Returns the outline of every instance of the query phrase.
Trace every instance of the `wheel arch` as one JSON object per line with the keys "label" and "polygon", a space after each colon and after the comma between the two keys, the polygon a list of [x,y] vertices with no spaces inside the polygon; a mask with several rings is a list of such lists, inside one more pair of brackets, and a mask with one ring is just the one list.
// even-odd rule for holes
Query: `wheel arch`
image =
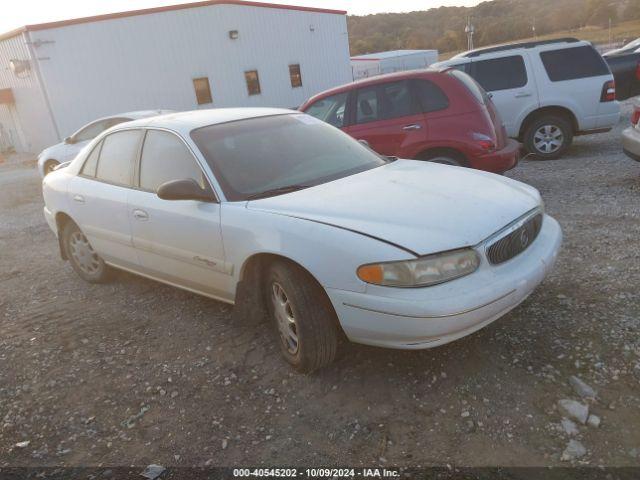
{"label": "wheel arch", "polygon": [[526,116],[521,125],[519,132],[518,140],[521,141],[524,139],[524,135],[530,124],[540,117],[547,115],[554,115],[563,117],[569,121],[573,129],[573,133],[579,132],[579,124],[576,115],[569,108],[561,106],[545,106],[532,111]]}
{"label": "wheel arch", "polygon": [[275,253],[267,252],[261,252],[253,254],[246,259],[240,268],[236,287],[235,302],[235,309],[243,315],[258,316],[265,319],[267,315],[266,302],[267,298],[263,280],[270,265],[279,261],[293,265],[303,271],[307,276],[320,290],[323,294],[324,298],[334,315],[338,329],[344,335],[342,328],[333,305],[325,289],[315,276],[301,263],[289,257]]}
{"label": "wheel arch", "polygon": [[423,150],[415,156],[415,160],[428,160],[435,157],[440,156],[447,156],[452,157],[461,161],[464,165],[468,165],[469,163],[467,156],[458,149],[452,147],[446,146],[434,146]]}
{"label": "wheel arch", "polygon": [[57,235],[60,253],[62,260],[68,260],[68,256],[64,247],[62,236],[62,231],[68,223],[78,224],[67,213],[63,212],[57,212],[55,216]]}

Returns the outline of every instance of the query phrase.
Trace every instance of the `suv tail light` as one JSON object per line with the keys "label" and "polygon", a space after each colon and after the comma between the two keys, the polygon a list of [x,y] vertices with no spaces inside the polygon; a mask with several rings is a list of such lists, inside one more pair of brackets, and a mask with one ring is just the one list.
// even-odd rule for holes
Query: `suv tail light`
{"label": "suv tail light", "polygon": [[635,105],[631,117],[631,121],[632,125],[636,126],[639,123],[640,119],[640,105]]}
{"label": "suv tail light", "polygon": [[601,98],[601,102],[610,102],[616,100],[616,94],[615,81],[611,80],[606,82],[603,87],[602,92]]}

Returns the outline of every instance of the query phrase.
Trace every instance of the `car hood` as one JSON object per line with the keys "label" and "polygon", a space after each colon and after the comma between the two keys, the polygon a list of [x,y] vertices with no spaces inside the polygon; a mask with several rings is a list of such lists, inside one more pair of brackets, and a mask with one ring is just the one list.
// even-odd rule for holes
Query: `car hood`
{"label": "car hood", "polygon": [[247,208],[319,222],[350,230],[394,244],[419,255],[424,255],[478,244],[519,217],[541,205],[540,196],[536,189],[505,177],[469,169],[411,160],[400,160],[365,172],[289,194],[248,202]]}
{"label": "car hood", "polygon": [[46,156],[64,147],[65,144],[61,142],[61,143],[56,144],[48,147],[42,150],[40,154],[38,155],[39,157]]}

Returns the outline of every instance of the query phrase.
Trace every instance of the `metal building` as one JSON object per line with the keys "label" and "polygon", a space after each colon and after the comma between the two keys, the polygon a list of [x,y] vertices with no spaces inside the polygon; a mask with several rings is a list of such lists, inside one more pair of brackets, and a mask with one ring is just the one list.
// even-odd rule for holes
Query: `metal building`
{"label": "metal building", "polygon": [[103,116],[129,111],[151,109],[191,110],[201,108],[249,106],[295,107],[317,92],[351,81],[346,12],[235,0],[210,0],[196,3],[134,11],[28,26],[0,35],[0,151],[12,148],[18,151],[36,152],[63,139],[88,122]]}
{"label": "metal building", "polygon": [[357,80],[378,75],[389,73],[426,68],[432,64],[438,61],[438,50],[395,50],[351,57],[351,62],[353,79]]}

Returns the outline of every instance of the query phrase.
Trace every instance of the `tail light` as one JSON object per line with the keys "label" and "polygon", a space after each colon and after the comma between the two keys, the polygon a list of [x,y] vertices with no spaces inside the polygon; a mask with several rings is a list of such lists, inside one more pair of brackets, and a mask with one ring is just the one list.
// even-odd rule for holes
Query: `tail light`
{"label": "tail light", "polygon": [[487,152],[491,152],[496,150],[496,145],[494,141],[488,136],[484,134],[478,133],[473,133],[473,138],[478,146],[483,150]]}
{"label": "tail light", "polygon": [[610,102],[616,100],[616,94],[615,81],[611,80],[606,82],[603,87],[602,92],[601,98],[601,102]]}
{"label": "tail light", "polygon": [[634,126],[638,124],[640,120],[640,106],[637,105],[635,106],[631,116],[631,122]]}

